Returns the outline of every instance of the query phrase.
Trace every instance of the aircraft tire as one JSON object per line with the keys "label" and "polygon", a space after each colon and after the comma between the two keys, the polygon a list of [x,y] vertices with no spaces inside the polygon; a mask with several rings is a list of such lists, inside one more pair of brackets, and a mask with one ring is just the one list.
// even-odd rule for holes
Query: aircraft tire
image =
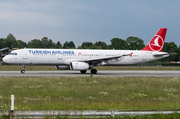
{"label": "aircraft tire", "polygon": [[91,69],[91,74],[96,74],[97,72],[97,70],[95,69]]}
{"label": "aircraft tire", "polygon": [[21,70],[21,73],[25,73],[25,70]]}
{"label": "aircraft tire", "polygon": [[84,74],[86,73],[86,70],[80,70],[81,73]]}

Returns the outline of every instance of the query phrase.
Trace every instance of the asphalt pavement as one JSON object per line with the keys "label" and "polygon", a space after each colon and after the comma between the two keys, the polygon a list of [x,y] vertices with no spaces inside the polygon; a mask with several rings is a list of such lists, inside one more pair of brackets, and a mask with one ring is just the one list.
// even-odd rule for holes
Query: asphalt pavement
{"label": "asphalt pavement", "polygon": [[[94,77],[180,77],[180,71],[98,71],[97,74],[93,74]],[[3,77],[11,76],[14,77],[86,77],[91,76],[90,70],[89,72],[88,70],[86,74],[81,74],[80,71],[27,71],[23,74],[19,71],[0,71],[0,76]]]}

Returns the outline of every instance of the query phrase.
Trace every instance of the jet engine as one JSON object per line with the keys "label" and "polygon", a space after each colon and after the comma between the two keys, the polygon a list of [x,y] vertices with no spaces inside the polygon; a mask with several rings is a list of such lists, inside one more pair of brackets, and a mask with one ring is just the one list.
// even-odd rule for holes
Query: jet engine
{"label": "jet engine", "polygon": [[70,68],[70,66],[68,65],[56,65],[55,68],[61,70],[69,70]]}
{"label": "jet engine", "polygon": [[71,69],[74,70],[85,70],[89,69],[89,64],[84,62],[71,62],[70,65]]}

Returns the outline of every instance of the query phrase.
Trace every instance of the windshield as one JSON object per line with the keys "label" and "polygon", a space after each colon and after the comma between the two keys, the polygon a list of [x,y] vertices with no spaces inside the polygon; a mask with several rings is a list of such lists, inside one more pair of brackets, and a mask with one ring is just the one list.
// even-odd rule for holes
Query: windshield
{"label": "windshield", "polygon": [[17,53],[10,53],[7,55],[17,55]]}

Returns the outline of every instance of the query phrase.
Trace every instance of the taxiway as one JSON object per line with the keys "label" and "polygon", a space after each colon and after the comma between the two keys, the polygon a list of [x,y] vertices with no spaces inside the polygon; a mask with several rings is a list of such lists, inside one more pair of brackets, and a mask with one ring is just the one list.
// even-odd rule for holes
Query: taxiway
{"label": "taxiway", "polygon": [[[97,74],[93,74],[93,77],[180,77],[180,71],[98,71],[98,73]],[[91,76],[90,70],[89,72],[88,70],[86,74],[82,74],[78,71],[27,71],[23,74],[19,71],[0,71],[0,77],[8,77],[6,76],[15,77],[87,77]]]}

